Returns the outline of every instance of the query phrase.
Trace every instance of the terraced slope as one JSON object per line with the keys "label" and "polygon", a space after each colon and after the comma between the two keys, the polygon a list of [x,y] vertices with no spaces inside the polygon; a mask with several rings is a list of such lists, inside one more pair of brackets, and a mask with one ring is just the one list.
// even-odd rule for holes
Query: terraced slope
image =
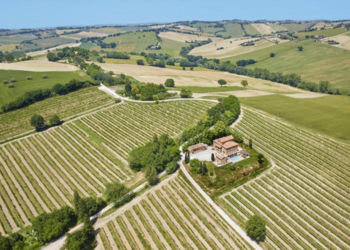
{"label": "terraced slope", "polygon": [[237,129],[244,134],[246,138],[252,138],[254,147],[270,157],[275,161],[277,167],[267,174],[223,196],[221,201],[225,207],[240,223],[244,224],[248,217],[256,213],[266,219],[268,228],[266,242],[267,246],[276,249],[349,249],[350,245],[350,188],[349,184],[350,162],[350,147],[337,142],[293,127],[274,120],[261,114],[245,109],[244,114],[244,119],[238,124]]}
{"label": "terraced slope", "polygon": [[214,210],[196,191],[189,183],[186,178],[180,174],[168,182],[150,193],[138,203],[109,222],[99,230],[99,236],[101,240],[98,249],[208,249],[250,249],[250,246],[240,238],[226,222]]}
{"label": "terraced slope", "polygon": [[207,108],[215,104],[210,102],[188,101],[152,105],[127,103],[113,106],[50,130],[9,143],[0,146],[0,233],[5,234],[17,230],[21,227],[29,224],[31,218],[43,212],[47,212],[65,205],[71,205],[73,191],[78,190],[83,196],[94,195],[100,195],[105,188],[105,184],[114,181],[124,182],[131,179],[133,174],[127,165],[127,156],[132,149],[149,141],[155,133],[159,135],[165,133],[175,136],[188,126],[194,124],[207,109]]}

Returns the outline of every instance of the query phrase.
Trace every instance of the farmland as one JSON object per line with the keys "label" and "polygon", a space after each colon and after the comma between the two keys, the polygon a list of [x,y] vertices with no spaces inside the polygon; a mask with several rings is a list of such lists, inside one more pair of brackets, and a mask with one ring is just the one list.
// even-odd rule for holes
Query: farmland
{"label": "farmland", "polygon": [[5,70],[27,71],[38,72],[53,72],[51,71],[61,72],[76,71],[80,69],[74,65],[70,64],[66,64],[54,62],[49,62],[44,56],[43,58],[32,60],[13,63],[0,63],[0,70],[4,69]]}
{"label": "farmland", "polygon": [[217,34],[223,35],[221,36],[226,37],[231,36],[233,38],[239,38],[244,36],[245,34],[243,30],[242,29],[241,25],[236,23],[234,23],[228,22],[224,24],[224,26],[226,31],[224,32],[220,32]]}
{"label": "farmland", "polygon": [[[1,36],[0,39],[0,43],[1,45],[14,44],[18,44],[25,40],[32,40],[36,38],[37,37],[31,34],[22,34],[24,35],[19,35],[5,36]],[[0,48],[1,50],[1,46]]]}
{"label": "farmland", "polygon": [[338,28],[336,29],[329,29],[321,30],[306,32],[302,32],[297,34],[298,37],[302,39],[303,39],[307,36],[320,36],[329,37],[345,33],[349,32],[347,31],[343,28]]}
{"label": "farmland", "polygon": [[103,40],[105,43],[109,43],[113,42],[117,43],[117,48],[113,49],[114,51],[123,52],[141,52],[146,51],[147,46],[152,45],[157,45],[158,41],[154,32],[137,32],[133,33],[130,33],[114,37],[107,38]]}
{"label": "farmland", "polygon": [[[345,34],[343,35],[338,35],[330,38],[329,40],[333,40],[339,43],[338,45],[333,45],[333,46],[343,49],[350,50],[350,36],[348,36],[350,33],[346,35]],[[324,39],[327,40],[329,39]]]}
{"label": "farmland", "polygon": [[[185,43],[164,38],[162,38],[161,49],[156,51],[158,52],[157,53],[169,54],[171,57],[175,58],[180,57],[179,53],[180,53],[182,47],[186,47],[189,45]],[[148,51],[151,53],[152,53],[152,51]]]}
{"label": "farmland", "polygon": [[244,28],[246,33],[250,35],[254,35],[259,34],[261,33],[253,27],[252,24],[244,24]]}
{"label": "farmland", "polygon": [[178,134],[189,125],[193,125],[212,103],[196,101],[193,102],[175,102],[156,105],[148,105],[127,103],[113,106],[91,114],[53,129],[1,145],[0,156],[0,167],[1,181],[0,186],[2,210],[0,212],[0,233],[5,234],[18,229],[29,224],[31,218],[43,212],[47,212],[65,205],[71,205],[73,191],[78,190],[83,196],[94,195],[100,196],[107,183],[114,181],[122,182],[129,181],[133,175],[127,164],[126,160],[131,149],[144,144],[150,140],[154,134],[160,135],[166,133],[173,137]]}
{"label": "farmland", "polygon": [[197,192],[184,176],[181,173],[177,176],[171,177],[150,193],[140,201],[125,211],[121,212],[99,230],[101,249],[250,249],[250,247],[214,210]]}
{"label": "farmland", "polygon": [[281,25],[279,25],[272,23],[267,24],[275,31],[285,31],[288,29],[286,28]]}
{"label": "farmland", "polygon": [[315,24],[313,23],[307,23],[297,24],[289,23],[287,24],[282,24],[282,26],[288,29],[288,30],[296,32],[304,30],[309,28],[313,26]]}
{"label": "farmland", "polygon": [[268,248],[279,249],[347,249],[350,243],[349,222],[349,215],[348,210],[350,203],[349,194],[348,175],[350,170],[349,159],[350,147],[329,139],[277,121],[271,118],[244,108],[244,118],[235,128],[244,134],[246,139],[251,138],[256,149],[268,156],[278,165],[267,174],[222,196],[221,203],[230,214],[242,225],[252,214],[257,214],[263,217],[267,223],[267,236],[265,243]]}
{"label": "farmland", "polygon": [[61,96],[56,96],[17,110],[2,114],[0,114],[0,141],[13,136],[32,130],[32,128],[29,123],[30,117],[34,114],[40,114],[47,120],[56,113],[61,119],[64,119],[74,115],[97,107],[103,105],[112,104],[112,99],[104,93],[100,91],[95,87],[89,87]]}
{"label": "farmland", "polygon": [[[179,42],[185,43],[186,41],[189,42],[196,41],[208,40],[208,37],[201,36],[197,35],[187,34],[175,32],[160,32],[159,35],[159,37],[167,39],[172,40]],[[182,45],[185,46],[185,45],[186,44]]]}
{"label": "farmland", "polygon": [[253,23],[252,25],[259,33],[264,35],[266,34],[270,34],[275,31],[269,26],[263,23]]}
{"label": "farmland", "polygon": [[[7,70],[0,70],[0,107],[5,104],[12,101],[21,96],[26,92],[34,90],[43,89],[47,89],[52,88],[53,84],[59,83],[64,84],[69,82],[70,80],[75,79],[79,81],[83,81],[90,80],[86,74],[82,71],[70,72],[33,72],[25,71]],[[4,79],[8,81],[8,84],[3,84]],[[13,83],[9,80],[16,79],[16,82]],[[15,87],[13,88],[7,88],[11,84]],[[44,79],[42,75],[46,75],[48,78]],[[27,80],[27,77],[32,77],[32,80]]]}
{"label": "farmland", "polygon": [[285,96],[270,95],[270,96],[247,98],[240,98],[240,101],[245,105],[260,110],[287,121],[292,124],[312,131],[319,134],[323,134],[336,139],[350,142],[350,123],[349,119],[343,119],[350,116],[350,110],[347,108],[350,104],[350,98],[343,96],[327,96],[315,98],[307,98],[297,99]]}
{"label": "farmland", "polygon": [[303,78],[305,80],[316,82],[323,80],[329,81],[336,88],[346,91],[350,91],[349,76],[348,72],[350,68],[350,52],[346,50],[337,48],[327,44],[311,43],[304,46],[304,51],[302,52],[297,51],[297,47],[293,50],[289,50],[284,53],[278,53],[275,57],[256,64],[252,67],[266,68],[274,72],[295,73],[300,74]]}

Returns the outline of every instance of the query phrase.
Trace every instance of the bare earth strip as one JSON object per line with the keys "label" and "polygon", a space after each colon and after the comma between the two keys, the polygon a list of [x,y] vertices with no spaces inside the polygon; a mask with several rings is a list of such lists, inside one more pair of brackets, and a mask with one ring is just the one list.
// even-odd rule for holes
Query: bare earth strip
{"label": "bare earth strip", "polygon": [[324,39],[325,41],[332,40],[333,40],[340,43],[341,44],[335,45],[331,45],[333,46],[344,49],[349,50],[350,50],[350,36],[342,34],[343,35],[339,35],[331,37]]}
{"label": "bare earth strip", "polygon": [[252,26],[258,31],[262,34],[264,35],[266,34],[270,34],[275,31],[269,26],[265,24],[261,23],[252,23]]}
{"label": "bare earth strip", "polygon": [[80,46],[81,43],[69,43],[67,44],[62,45],[55,47],[51,48],[47,50],[44,50],[32,52],[26,53],[26,55],[31,56],[45,55],[46,54],[48,50],[57,49],[61,49],[67,47],[76,47]]}
{"label": "bare earth strip", "polygon": [[0,63],[0,69],[11,70],[31,71],[36,72],[42,72],[57,71],[61,72],[70,71],[70,72],[79,70],[79,68],[75,66],[67,64],[58,63],[52,62],[50,62],[46,60],[30,60],[28,61],[19,62],[13,63]]}
{"label": "bare earth strip", "polygon": [[[180,42],[184,42],[198,41],[208,40],[209,37],[195,35],[182,33],[174,32],[160,32],[159,35],[162,39],[163,38]],[[210,39],[219,40],[218,38],[217,38],[212,38]]]}

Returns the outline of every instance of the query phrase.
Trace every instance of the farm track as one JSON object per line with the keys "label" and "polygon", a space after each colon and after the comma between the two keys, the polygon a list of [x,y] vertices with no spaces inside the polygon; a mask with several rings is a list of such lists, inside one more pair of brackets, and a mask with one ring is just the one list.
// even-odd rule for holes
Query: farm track
{"label": "farm track", "polygon": [[222,196],[221,202],[226,209],[243,225],[250,215],[258,214],[266,219],[268,228],[266,244],[270,248],[301,249],[348,249],[350,245],[350,198],[349,194],[350,190],[349,182],[350,166],[349,149],[348,145],[338,143],[328,138],[297,129],[289,125],[270,118],[255,111],[244,109],[244,119],[234,127],[243,134],[246,140],[252,138],[254,147],[259,151],[270,157],[277,165],[277,169]]}
{"label": "farm track", "polygon": [[143,196],[139,202],[122,211],[99,229],[101,241],[105,249],[251,249],[251,247],[239,237],[231,227],[229,227],[219,215],[215,213],[213,208],[207,204],[185,177],[178,175],[173,177],[165,183],[161,183],[147,194]]}
{"label": "farm track", "polygon": [[[8,234],[30,224],[31,219],[43,212],[48,212],[65,205],[72,206],[73,190],[78,190],[82,196],[100,195],[104,189],[106,184],[114,181],[123,182],[130,180],[133,175],[127,164],[127,158],[130,151],[134,148],[150,141],[155,134],[159,135],[167,133],[173,136],[177,135],[187,127],[195,124],[208,108],[216,103],[201,101],[194,101],[190,102],[180,102],[162,103],[155,105],[132,103],[124,103],[107,107],[57,127],[0,145],[0,233]],[[134,230],[131,235],[126,234],[124,239],[131,240],[130,246],[125,245],[125,249],[138,248],[145,249],[160,245],[165,249],[169,248],[168,238],[163,235],[159,235],[162,229],[150,230],[154,227],[142,222],[146,219],[134,210],[120,219],[120,230]],[[101,236],[101,240],[111,240],[111,234],[105,229],[105,234]],[[172,242],[172,248],[186,249],[178,240],[178,248]],[[118,249],[124,244],[115,243]],[[137,238],[142,233],[142,238]],[[176,235],[177,231],[172,232]]]}

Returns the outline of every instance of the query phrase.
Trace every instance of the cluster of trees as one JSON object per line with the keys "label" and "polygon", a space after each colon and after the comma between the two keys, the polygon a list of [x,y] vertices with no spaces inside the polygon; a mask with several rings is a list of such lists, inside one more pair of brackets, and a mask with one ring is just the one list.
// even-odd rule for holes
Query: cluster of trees
{"label": "cluster of trees", "polygon": [[262,218],[257,215],[253,215],[255,216],[250,217],[248,221],[246,223],[246,228],[248,236],[257,241],[258,242],[264,240],[264,239],[266,235],[266,223]]}
{"label": "cluster of trees", "polygon": [[247,41],[249,42],[244,42],[239,45],[243,46],[254,46],[255,44],[255,42],[253,41]]}
{"label": "cluster of trees", "polygon": [[134,149],[130,152],[128,160],[130,166],[134,171],[138,171],[143,170],[146,177],[152,186],[157,183],[157,174],[165,170],[169,174],[170,174],[176,171],[178,167],[177,162],[180,156],[180,152],[174,140],[167,135],[168,134],[164,134],[159,137],[154,134],[153,140],[149,142],[145,145]]}
{"label": "cluster of trees", "polygon": [[105,73],[103,69],[99,66],[93,63],[89,64],[83,62],[80,66],[81,69],[85,70],[88,75],[94,80],[95,80],[95,84],[97,85],[101,82],[102,82],[107,85],[112,86],[124,84],[130,84],[131,82],[131,78],[123,74],[117,75],[116,75],[111,71]]}
{"label": "cluster of trees", "polygon": [[117,44],[113,42],[111,43],[106,43],[103,42],[99,43],[99,46],[104,49],[105,48],[112,48],[112,49],[117,47]]}
{"label": "cluster of trees", "polygon": [[5,105],[0,108],[3,113],[22,108],[34,103],[45,99],[56,95],[64,95],[82,88],[92,85],[92,83],[90,82],[81,82],[74,79],[68,83],[64,85],[60,84],[56,84],[50,89],[42,89],[26,92],[20,97],[16,99],[16,100]]}
{"label": "cluster of trees", "polygon": [[253,69],[234,65],[229,61],[223,62],[221,63],[214,60],[208,60],[206,59],[202,66],[210,69],[214,69],[231,73],[267,80],[288,85],[302,89],[308,90],[313,92],[317,92],[340,95],[341,94],[339,89],[333,89],[328,81],[321,81],[319,84],[311,82],[302,81],[301,76],[294,73],[288,74],[284,74],[280,72],[274,73],[276,72],[270,72],[268,69],[256,68]]}
{"label": "cluster of trees", "polygon": [[172,79],[170,78],[166,80],[164,85],[166,86],[164,87],[175,87],[175,81]]}
{"label": "cluster of trees", "polygon": [[189,44],[191,45],[187,47],[182,47],[180,53],[181,56],[186,57],[188,54],[193,48],[201,46],[212,42],[212,40],[210,39],[207,40],[201,41]]}
{"label": "cluster of trees", "polygon": [[[37,131],[44,127],[45,126],[45,122],[44,118],[40,115],[35,114],[31,117],[30,121],[30,125],[34,127]],[[62,123],[59,117],[55,113],[49,120],[49,126],[56,126]]]}
{"label": "cluster of trees", "polygon": [[180,93],[180,97],[183,98],[191,98],[192,96],[192,91],[188,89],[181,89]]}
{"label": "cluster of trees", "polygon": [[0,50],[0,63],[2,62],[6,62],[10,63],[14,62],[15,58],[13,54],[9,53],[3,54],[2,50],[1,52]]}
{"label": "cluster of trees", "polygon": [[130,59],[130,57],[127,53],[117,52],[108,52],[105,57],[107,58],[122,59]]}
{"label": "cluster of trees", "polygon": [[238,60],[236,63],[237,66],[241,66],[243,67],[247,65],[256,64],[254,63],[258,62],[252,59],[248,59],[246,60]]}
{"label": "cluster of trees", "polygon": [[171,93],[167,93],[165,88],[163,84],[158,85],[153,83],[147,83],[143,85],[142,85],[133,86],[129,83],[125,85],[124,91],[121,91],[120,94],[124,94],[124,95],[133,99],[145,101],[160,100],[161,100],[169,98],[173,96]]}
{"label": "cluster of trees", "polygon": [[[214,139],[231,134],[231,129],[230,131],[229,125],[233,123],[238,117],[240,113],[240,104],[238,99],[234,96],[230,96],[225,98],[220,99],[220,103],[209,109],[207,111],[206,117],[198,122],[197,125],[185,130],[181,135],[180,140],[181,143],[187,142],[183,147],[183,151],[185,152],[189,146],[193,145],[200,142],[210,144]],[[213,125],[215,129],[210,129]]]}
{"label": "cluster of trees", "polygon": [[[47,59],[50,61],[57,61],[66,58],[74,58],[79,61],[86,60],[90,59],[89,58],[90,51],[89,50],[78,47],[74,47],[70,48],[71,47],[66,47],[56,53],[52,52],[48,52],[47,55]],[[77,59],[79,58],[80,60]]]}
{"label": "cluster of trees", "polygon": [[192,169],[191,170],[192,172],[196,174],[207,175],[208,173],[208,171],[207,166],[205,162],[202,162],[197,159],[192,159],[194,160],[190,160],[189,163]]}

